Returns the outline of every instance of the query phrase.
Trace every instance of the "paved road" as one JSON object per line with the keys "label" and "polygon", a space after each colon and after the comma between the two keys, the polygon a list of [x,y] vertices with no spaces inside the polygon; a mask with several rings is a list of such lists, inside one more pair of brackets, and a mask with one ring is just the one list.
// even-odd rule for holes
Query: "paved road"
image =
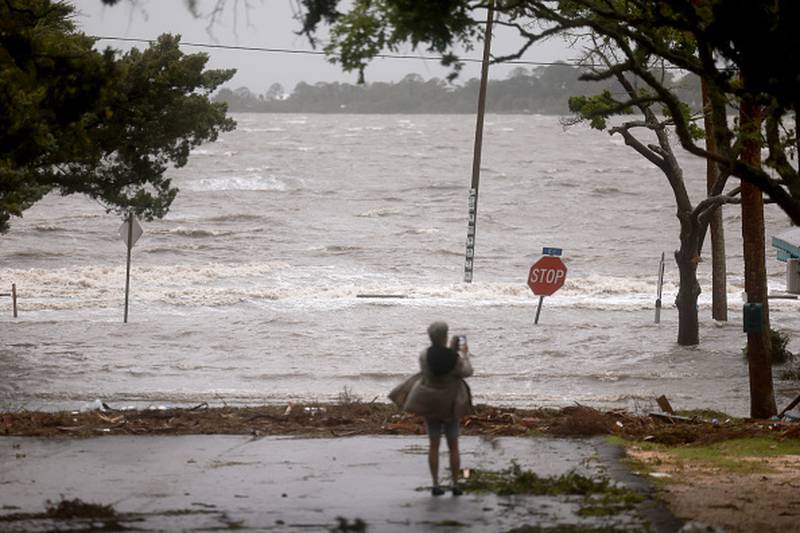
{"label": "paved road", "polygon": [[[524,525],[546,528],[567,524],[638,532],[648,524],[653,531],[676,531],[681,525],[651,500],[637,510],[607,517],[579,517],[581,497],[550,497],[478,495],[431,497],[429,490],[425,437],[376,436],[329,439],[230,436],[130,437],[110,436],[90,439],[45,439],[0,437],[0,531],[29,531],[107,526],[109,519],[55,521],[43,516],[47,501],[78,498],[85,502],[113,505],[119,525],[144,530],[223,530],[231,528],[278,531],[332,531],[339,524],[353,526],[359,518],[370,532],[465,531],[505,531]],[[644,492],[648,487],[619,465],[613,448],[600,440],[462,437],[462,467],[497,470],[508,467],[513,460],[543,476],[558,475],[574,469],[583,474],[595,476],[608,475]],[[441,465],[448,464],[443,453]]]}

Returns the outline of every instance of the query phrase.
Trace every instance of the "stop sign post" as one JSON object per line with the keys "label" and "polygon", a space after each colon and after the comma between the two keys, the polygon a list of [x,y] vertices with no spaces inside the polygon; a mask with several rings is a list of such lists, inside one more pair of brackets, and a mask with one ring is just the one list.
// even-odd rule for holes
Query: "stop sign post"
{"label": "stop sign post", "polygon": [[130,280],[131,256],[132,247],[136,243],[143,233],[141,226],[131,210],[127,215],[126,219],[120,227],[119,232],[120,238],[125,242],[127,250],[126,278],[125,291],[124,323],[128,322],[128,311]]}
{"label": "stop sign post", "polygon": [[533,264],[530,270],[527,283],[534,294],[540,297],[534,324],[538,323],[544,296],[549,296],[553,294],[564,285],[566,277],[567,269],[561,259],[554,254],[561,254],[561,249],[545,248],[544,253],[554,255],[546,255]]}

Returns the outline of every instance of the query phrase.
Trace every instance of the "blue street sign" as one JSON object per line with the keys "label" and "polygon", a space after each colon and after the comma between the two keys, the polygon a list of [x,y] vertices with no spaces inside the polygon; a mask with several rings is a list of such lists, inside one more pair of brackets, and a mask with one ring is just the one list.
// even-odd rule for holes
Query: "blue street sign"
{"label": "blue street sign", "polygon": [[560,248],[544,247],[542,253],[544,255],[557,256],[561,256],[562,254],[562,249]]}

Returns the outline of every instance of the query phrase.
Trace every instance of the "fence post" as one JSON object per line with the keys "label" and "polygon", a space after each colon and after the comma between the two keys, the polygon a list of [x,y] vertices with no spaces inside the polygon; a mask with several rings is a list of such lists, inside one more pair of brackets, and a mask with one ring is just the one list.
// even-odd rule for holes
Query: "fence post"
{"label": "fence post", "polygon": [[16,318],[18,317],[17,307],[17,303],[16,284],[12,282],[12,301],[13,317]]}

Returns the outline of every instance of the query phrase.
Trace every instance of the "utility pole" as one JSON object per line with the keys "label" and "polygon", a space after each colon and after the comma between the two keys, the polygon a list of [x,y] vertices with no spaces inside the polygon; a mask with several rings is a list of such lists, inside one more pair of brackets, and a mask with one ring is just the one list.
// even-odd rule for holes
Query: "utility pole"
{"label": "utility pole", "polygon": [[[747,354],[748,358],[751,410],[750,414],[751,418],[766,419],[777,414],[774,395],[769,337],[770,327],[766,278],[763,194],[760,189],[751,183],[742,180],[741,185],[742,213],[742,230],[745,273],[745,291],[748,304],[760,304],[761,316],[761,326],[750,327],[747,332]],[[741,100],[740,113],[740,121],[743,138],[741,160],[756,167],[761,165],[761,108],[751,97],[745,97]]]}
{"label": "utility pole", "polygon": [[[728,321],[727,287],[726,278],[727,274],[726,263],[724,231],[722,219],[722,206],[720,205],[711,215],[709,228],[711,245],[712,267],[712,318],[719,321]],[[710,98],[705,79],[701,79],[701,86],[704,111],[704,122],[706,137],[706,149],[710,152],[717,152],[717,147],[710,107]],[[719,168],[716,162],[707,158],[707,190],[710,195],[719,177]]]}
{"label": "utility pole", "polygon": [[487,20],[485,34],[480,86],[479,93],[477,119],[473,154],[472,177],[469,195],[468,228],[467,232],[464,277],[465,283],[471,283],[473,278],[474,256],[476,229],[481,157],[483,130],[488,77],[494,8],[494,1],[490,0],[487,11]]}

